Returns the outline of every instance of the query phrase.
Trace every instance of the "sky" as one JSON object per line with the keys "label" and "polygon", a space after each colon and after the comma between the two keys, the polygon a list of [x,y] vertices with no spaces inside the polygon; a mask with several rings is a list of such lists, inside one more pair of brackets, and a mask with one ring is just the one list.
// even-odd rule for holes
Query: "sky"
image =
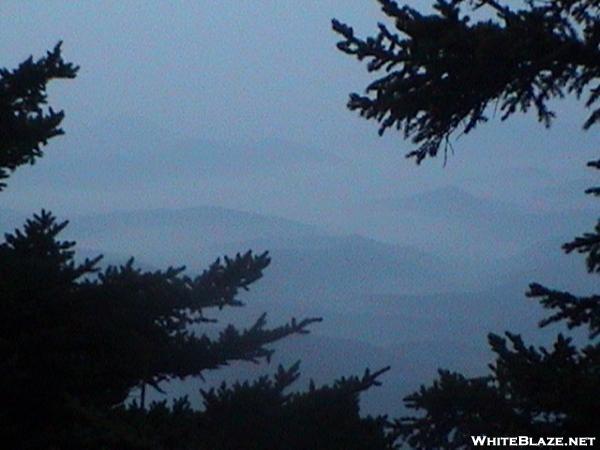
{"label": "sky", "polygon": [[[361,36],[375,32],[377,22],[386,20],[374,0],[293,2],[289,1],[177,1],[29,2],[6,0],[0,3],[0,53],[3,67],[13,67],[31,54],[38,57],[62,39],[65,58],[82,66],[76,81],[57,82],[50,87],[50,104],[67,112],[64,127],[68,135],[51,142],[45,158],[32,168],[18,169],[2,198],[3,206],[23,211],[48,206],[67,215],[122,209],[181,207],[210,204],[273,214],[313,223],[327,223],[333,226],[360,220],[360,213],[341,214],[340,203],[357,206],[383,198],[401,197],[446,186],[458,186],[484,197],[490,196],[535,205],[542,200],[540,192],[524,192],[521,185],[546,179],[566,183],[588,176],[584,162],[593,157],[598,131],[580,131],[586,113],[574,100],[556,103],[559,118],[551,130],[544,129],[532,115],[512,118],[506,124],[496,120],[453,143],[456,150],[445,167],[441,157],[418,166],[403,157],[413,147],[392,131],[379,138],[376,123],[365,121],[344,107],[350,92],[361,92],[372,78],[362,64],[338,51],[330,23],[334,17],[352,25]],[[227,162],[226,151],[206,151],[215,142],[218,148],[266,146],[270,152],[253,156],[232,174],[202,169]],[[286,146],[289,158],[326,156],[325,163],[282,167],[267,162],[278,159],[276,145]],[[180,141],[200,143],[192,159],[173,150]],[[430,2],[411,2],[421,9]]]}
{"label": "sky", "polygon": [[[593,200],[584,200],[583,189],[595,181],[585,162],[597,157],[598,128],[583,133],[581,126],[587,117],[582,105],[572,99],[553,103],[558,117],[551,129],[544,129],[532,114],[513,117],[502,124],[498,118],[453,142],[455,151],[444,165],[442,157],[416,164],[403,156],[414,147],[390,130],[381,138],[377,133],[377,123],[366,121],[346,108],[349,92],[362,92],[375,75],[367,73],[365,66],[335,48],[338,37],[331,29],[332,17],[353,26],[361,37],[377,32],[377,23],[386,19],[375,0],[0,1],[0,67],[13,68],[30,55],[39,57],[63,40],[63,56],[81,67],[77,79],[51,83],[48,100],[55,109],[64,109],[66,135],[52,140],[44,156],[32,167],[22,167],[8,180],[8,188],[0,194],[0,225],[7,208],[28,214],[48,207],[62,218],[72,219],[71,228],[80,230],[75,239],[92,254],[136,255],[137,261],[156,267],[164,263],[151,258],[162,254],[170,265],[194,262],[195,253],[201,254],[203,239],[241,239],[252,226],[260,231],[303,228],[297,224],[267,222],[253,215],[229,215],[228,221],[213,211],[204,227],[190,226],[187,212],[157,214],[158,219],[177,215],[175,223],[163,228],[134,220],[128,226],[126,213],[96,217],[89,214],[142,209],[189,208],[207,205],[272,215],[352,236],[326,244],[325,249],[301,248],[300,257],[274,253],[273,277],[264,277],[278,297],[281,279],[285,288],[326,286],[333,291],[343,286],[343,302],[329,302],[314,294],[312,298],[328,308],[341,308],[337,313],[347,314],[347,289],[390,289],[387,279],[396,277],[396,270],[421,271],[432,280],[454,270],[459,280],[474,278],[473,286],[512,281],[519,294],[530,280],[540,281],[562,274],[568,282],[573,273],[583,274],[583,261],[569,260],[573,265],[554,264],[539,257],[541,251],[561,257],[559,247],[567,238],[591,228],[595,216],[584,210],[580,215],[564,212],[595,207]],[[411,331],[418,337],[422,326],[441,336],[438,355],[428,343],[396,364],[404,381],[429,358],[433,375],[439,360],[460,358],[471,354],[463,348],[457,351],[452,339],[477,336],[484,349],[484,334],[496,320],[499,330],[526,316],[515,303],[502,303],[497,297],[448,297],[451,312],[444,310],[443,298],[425,304],[416,296],[407,314],[402,303],[396,320],[387,313],[395,308],[394,298],[365,326],[366,308],[350,319],[331,313],[320,332],[335,334],[346,327],[353,337],[356,331],[373,332],[377,340],[391,329],[388,338],[401,344]],[[422,269],[421,253],[407,251],[407,244],[426,251],[437,262]],[[461,314],[464,303],[489,308],[479,315]],[[439,317],[430,317],[426,304],[443,303]],[[546,278],[529,278],[531,270],[551,274]],[[423,10],[432,2],[423,0],[410,3]],[[535,242],[552,238],[550,245],[537,248]],[[478,333],[462,328],[470,320]],[[417,288],[431,289],[416,276]],[[234,241],[228,248],[250,248]],[[272,250],[271,242],[257,247]],[[552,213],[531,217],[525,213]],[[280,314],[288,317],[287,305]]]}

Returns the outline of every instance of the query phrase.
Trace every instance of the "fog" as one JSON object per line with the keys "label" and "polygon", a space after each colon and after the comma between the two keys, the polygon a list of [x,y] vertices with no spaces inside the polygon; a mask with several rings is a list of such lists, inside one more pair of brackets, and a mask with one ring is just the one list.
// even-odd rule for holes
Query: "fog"
{"label": "fog", "polygon": [[[371,78],[362,66],[334,48],[337,41],[329,22],[334,17],[352,24],[360,34],[371,33],[383,18],[374,1],[293,1],[67,2],[26,2],[9,0],[0,3],[2,67],[12,67],[30,55],[40,56],[62,39],[64,56],[82,67],[76,80],[55,82],[50,89],[50,104],[66,111],[65,135],[53,140],[35,166],[21,168],[10,178],[0,204],[0,223],[4,232],[43,207],[72,222],[66,234],[78,241],[83,255],[105,253],[107,262],[123,262],[132,254],[146,268],[185,264],[195,273],[218,255],[249,249],[272,251],[273,263],[248,297],[248,309],[232,311],[226,319],[245,324],[267,310],[272,324],[293,315],[322,315],[325,319],[310,336],[290,339],[280,357],[287,363],[302,357],[306,375],[325,381],[373,366],[393,365],[381,388],[366,396],[369,411],[399,409],[402,395],[433,377],[438,366],[480,373],[487,361],[485,333],[507,329],[528,332],[539,318],[539,310],[521,295],[530,280],[564,288],[591,289],[581,258],[561,256],[560,244],[594,224],[594,203],[582,191],[595,182],[585,167],[598,141],[597,130],[581,131],[586,111],[572,100],[553,103],[558,117],[551,129],[545,129],[533,115],[516,116],[503,123],[497,118],[452,142],[455,152],[417,165],[403,156],[414,147],[391,130],[379,138],[376,125],[345,109],[348,93],[362,90]],[[272,371],[275,367],[230,367],[228,377]],[[200,380],[174,387],[175,392],[193,392]]]}

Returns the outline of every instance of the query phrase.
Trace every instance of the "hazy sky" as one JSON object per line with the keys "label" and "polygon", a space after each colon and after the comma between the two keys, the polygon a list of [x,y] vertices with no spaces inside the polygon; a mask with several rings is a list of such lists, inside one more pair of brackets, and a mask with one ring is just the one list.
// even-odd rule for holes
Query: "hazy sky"
{"label": "hazy sky", "polygon": [[[54,2],[5,0],[0,3],[1,66],[12,67],[31,54],[39,57],[59,40],[64,40],[64,57],[82,66],[77,80],[52,84],[50,103],[66,110],[64,144],[51,144],[45,159],[35,169],[21,168],[2,197],[5,206],[23,210],[46,205],[71,213],[97,210],[195,205],[209,203],[273,213],[314,222],[334,210],[341,200],[358,202],[428,190],[443,185],[467,186],[483,195],[496,195],[505,199],[522,196],[511,179],[513,168],[526,171],[538,165],[552,182],[587,176],[584,166],[598,140],[597,131],[581,133],[583,112],[574,102],[558,104],[559,120],[550,132],[537,124],[533,116],[516,118],[502,125],[497,120],[455,143],[457,152],[443,169],[441,157],[418,168],[402,156],[412,148],[397,132],[378,138],[376,123],[364,121],[345,108],[348,92],[362,90],[370,78],[363,66],[334,48],[338,37],[331,31],[330,20],[335,17],[353,25],[361,35],[374,32],[377,22],[385,19],[374,0],[340,1],[200,1],[154,2],[148,1]],[[126,168],[126,187],[112,180],[102,164],[80,165],[81,158],[99,161],[102,150],[85,146],[87,134],[102,135],[106,123],[123,122],[125,130],[131,120],[157,126],[155,132],[166,140],[159,145],[167,146],[176,136],[238,145],[276,139],[342,158],[342,169],[268,173],[265,181],[264,161],[255,158],[237,177],[225,179],[198,174],[193,186],[185,185],[176,165],[149,181],[144,178],[148,171],[137,164],[136,158],[146,158],[134,144],[122,150],[113,163]],[[46,186],[45,173],[61,174],[61,181]],[[198,153],[210,165],[212,154]],[[53,146],[67,150],[53,152]]]}
{"label": "hazy sky", "polygon": [[[356,315],[350,315],[346,296],[351,289],[361,305],[363,293],[389,295],[403,283],[406,292],[443,289],[445,272],[456,274],[453,286],[486,287],[504,283],[521,292],[530,280],[566,279],[583,272],[583,261],[572,256],[567,267],[537,256],[542,252],[558,256],[561,242],[593,226],[594,215],[563,213],[574,205],[593,174],[584,164],[598,155],[598,127],[585,133],[580,128],[587,113],[573,99],[557,104],[558,119],[550,131],[543,128],[533,115],[514,117],[504,124],[495,119],[454,143],[456,151],[443,168],[443,158],[425,161],[419,168],[403,156],[414,147],[392,131],[379,138],[376,123],[363,120],[345,107],[350,92],[360,92],[373,78],[362,64],[337,50],[330,20],[335,17],[352,25],[361,36],[376,33],[378,21],[386,21],[375,0],[163,0],[44,1],[0,0],[0,67],[12,68],[29,56],[40,57],[62,39],[65,59],[82,66],[76,80],[54,82],[50,90],[50,105],[66,111],[65,136],[53,140],[36,166],[19,168],[0,195],[0,225],[7,208],[29,214],[44,207],[70,220],[78,242],[93,255],[106,251],[120,262],[130,255],[151,266],[202,263],[222,241],[265,238],[257,244],[228,243],[227,249],[274,250],[266,235],[300,227],[248,215],[211,213],[207,219],[192,221],[182,211],[172,223],[173,212],[140,214],[140,220],[123,221],[128,213],[82,218],[76,214],[135,209],[176,208],[213,205],[279,216],[318,226],[318,230],[352,232],[375,240],[351,237],[310,242],[298,231],[302,245],[315,245],[298,253],[274,253],[274,261],[264,282],[279,302],[280,285],[295,293],[288,304],[270,306],[270,317],[288,316],[290,303],[304,312],[305,303],[295,301],[308,290],[306,311],[318,304],[333,311],[318,332],[354,336],[373,334],[375,344],[385,339],[400,344],[394,354],[381,353],[384,364],[396,364],[384,386],[423,382],[419,374],[445,364],[462,364],[474,354],[472,347],[457,347],[458,340],[472,341],[475,334],[482,350],[491,321],[498,331],[529,319],[519,308],[527,303],[499,302],[500,290],[494,296],[433,298],[424,303],[418,296],[394,310],[395,298],[373,297]],[[320,364],[357,362],[346,356],[332,359],[327,346],[319,347],[326,356],[308,360]],[[389,246],[381,243],[417,246],[435,258]],[[535,243],[558,235],[565,235],[538,249]],[[527,214],[543,209],[555,209],[541,218]],[[337,302],[328,299],[339,287],[342,293]],[[382,398],[393,399],[391,391],[380,390]],[[539,268],[547,277],[528,277]],[[425,214],[406,212],[406,204]],[[460,208],[444,208],[444,199]],[[362,355],[353,343],[350,355]],[[410,2],[424,8],[431,1]],[[326,296],[314,294],[325,285]],[[371,300],[384,300],[373,309]],[[498,265],[498,257],[511,258]],[[482,198],[463,196],[465,191]],[[422,194],[437,189],[435,196]],[[403,197],[418,195],[405,203]]]}

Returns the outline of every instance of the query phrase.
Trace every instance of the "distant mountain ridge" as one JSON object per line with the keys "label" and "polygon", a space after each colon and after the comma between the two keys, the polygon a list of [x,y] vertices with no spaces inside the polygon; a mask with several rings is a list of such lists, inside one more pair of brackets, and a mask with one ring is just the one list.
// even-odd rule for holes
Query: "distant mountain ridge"
{"label": "distant mountain ridge", "polygon": [[[153,264],[181,264],[203,266],[219,254],[218,248],[228,242],[256,238],[264,238],[271,240],[299,239],[305,236],[327,233],[316,227],[285,219],[213,206],[204,206],[195,208],[125,211],[74,217],[69,228],[68,235],[84,246],[90,248],[100,248],[110,252],[132,254]],[[236,251],[244,251],[248,248],[240,248]]]}
{"label": "distant mountain ridge", "polygon": [[[523,236],[507,236],[526,243],[523,250],[511,257],[481,258],[458,260],[443,252],[426,252],[415,246],[384,243],[359,235],[340,235],[319,227],[283,218],[213,206],[204,206],[196,208],[125,211],[71,217],[62,239],[77,240],[78,248],[86,249],[86,255],[103,253],[107,255],[105,262],[115,263],[124,262],[133,255],[145,267],[187,266],[191,273],[201,271],[217,257],[252,250],[257,252],[270,251],[273,263],[257,287],[257,294],[285,298],[305,298],[315,302],[322,298],[336,298],[358,294],[411,294],[484,291],[496,285],[516,284],[523,290],[532,281],[553,283],[575,289],[589,289],[593,282],[585,273],[583,261],[576,256],[564,256],[559,248],[565,238],[576,234],[565,232],[540,244],[531,245],[525,238],[554,228],[546,221],[530,224],[530,230],[519,223],[513,225]],[[481,219],[470,220],[462,226],[466,233],[476,231],[482,235],[487,232],[492,239],[507,238],[500,231],[493,233],[500,224],[485,220],[480,230]],[[31,215],[12,210],[0,210],[1,232],[11,232]],[[567,215],[563,224],[577,229]],[[592,219],[586,214],[582,214],[580,220],[586,224]]]}
{"label": "distant mountain ridge", "polygon": [[490,247],[489,254],[493,254],[493,247],[510,246],[520,252],[544,236],[551,235],[569,239],[581,231],[586,229],[597,214],[591,209],[582,209],[547,211],[540,211],[521,205],[498,200],[494,198],[477,196],[455,186],[449,186],[412,196],[382,199],[375,203],[374,208],[387,211],[395,211],[401,221],[403,214],[427,218],[454,230],[460,230],[466,245],[476,245],[485,248],[486,244]]}
{"label": "distant mountain ridge", "polygon": [[435,214],[445,213],[461,217],[466,214],[477,213],[482,214],[490,214],[505,213],[515,210],[515,206],[505,202],[490,198],[483,198],[472,194],[465,190],[452,185],[404,197],[393,197],[379,200],[378,203],[392,208],[413,210],[424,213]]}
{"label": "distant mountain ridge", "polygon": [[[330,151],[269,136],[249,141],[227,142],[213,139],[207,129],[184,135],[138,118],[108,118],[102,121],[102,126],[91,127],[79,124],[76,128],[71,127],[65,136],[53,143],[51,151],[53,157],[43,161],[44,169],[35,174],[39,182],[62,179],[68,185],[92,186],[97,181],[106,186],[110,184],[127,186],[134,178],[136,184],[167,180],[174,176],[191,181],[200,177],[222,177],[271,173],[291,168],[329,166],[343,163],[343,158]],[[65,167],[76,167],[77,171],[65,171]],[[93,178],[88,174],[97,174]]]}
{"label": "distant mountain ridge", "polygon": [[[512,258],[475,261],[470,269],[452,260],[451,254],[443,258],[411,246],[388,244],[358,235],[338,235],[316,226],[278,217],[212,206],[195,208],[125,211],[72,217],[64,238],[78,240],[79,258],[104,253],[108,264],[122,263],[132,254],[144,269],[164,268],[168,265],[188,265],[191,273],[198,274],[215,256],[253,249],[259,251],[270,250],[273,261],[262,279],[240,296],[247,307],[206,313],[210,317],[218,317],[220,326],[231,322],[245,328],[264,312],[268,313],[269,324],[278,324],[292,317],[324,317],[324,322],[313,327],[311,335],[291,338],[275,345],[277,351],[271,366],[234,365],[217,373],[206,373],[206,384],[196,380],[176,381],[166,387],[170,397],[188,393],[198,403],[197,388],[215,386],[223,380],[251,379],[260,374],[273,373],[277,363],[289,365],[302,358],[302,377],[297,388],[304,387],[308,378],[327,383],[338,376],[361,373],[366,367],[376,370],[391,363],[392,371],[383,378],[384,385],[368,393],[362,403],[365,412],[388,412],[402,410],[402,397],[434,377],[438,366],[476,375],[482,373],[489,358],[485,336],[490,331],[501,333],[506,329],[518,332],[536,333],[536,342],[555,332],[553,328],[537,334],[533,328],[541,316],[538,305],[522,295],[537,270],[543,271],[550,287],[555,274],[568,280],[575,269],[583,273],[583,262],[577,258],[561,256],[558,241],[555,251],[543,242]],[[21,221],[27,215],[14,211],[0,211],[0,223],[5,231],[7,222]],[[480,292],[463,292],[478,286]],[[573,264],[562,265],[568,257]]]}
{"label": "distant mountain ridge", "polygon": [[[276,217],[210,206],[186,209],[129,211],[74,217],[68,235],[85,247],[102,249],[111,253],[130,254],[152,265],[184,264],[192,271],[200,271],[217,256],[253,249],[258,252],[269,250],[273,261],[266,277],[259,284],[258,291],[289,297],[293,295],[318,296],[355,292],[407,292],[451,289],[452,281],[445,274],[445,265],[435,257],[413,247],[387,244],[357,235],[337,235],[318,227]],[[429,276],[433,269],[437,277]]]}
{"label": "distant mountain ridge", "polygon": [[[438,215],[443,214],[459,218],[463,218],[468,215],[475,214],[486,217],[507,214],[522,216],[554,214],[569,214],[575,212],[591,212],[591,207],[588,211],[577,207],[569,210],[546,212],[537,212],[519,203],[513,203],[501,200],[491,196],[475,195],[466,190],[453,185],[449,185],[429,191],[403,197],[390,197],[378,200],[376,204],[397,209],[405,209],[422,213]],[[584,180],[577,180],[578,185],[585,185]]]}

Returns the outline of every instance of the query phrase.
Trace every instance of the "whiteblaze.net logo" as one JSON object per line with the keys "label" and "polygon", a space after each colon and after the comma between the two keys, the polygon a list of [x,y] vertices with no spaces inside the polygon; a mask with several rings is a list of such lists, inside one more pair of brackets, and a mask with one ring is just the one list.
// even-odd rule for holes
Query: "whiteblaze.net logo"
{"label": "whiteblaze.net logo", "polygon": [[523,447],[527,446],[534,447],[594,447],[596,437],[541,437],[537,438],[526,436],[500,437],[476,436],[471,436],[474,447],[494,447],[503,446],[512,447],[510,446]]}

